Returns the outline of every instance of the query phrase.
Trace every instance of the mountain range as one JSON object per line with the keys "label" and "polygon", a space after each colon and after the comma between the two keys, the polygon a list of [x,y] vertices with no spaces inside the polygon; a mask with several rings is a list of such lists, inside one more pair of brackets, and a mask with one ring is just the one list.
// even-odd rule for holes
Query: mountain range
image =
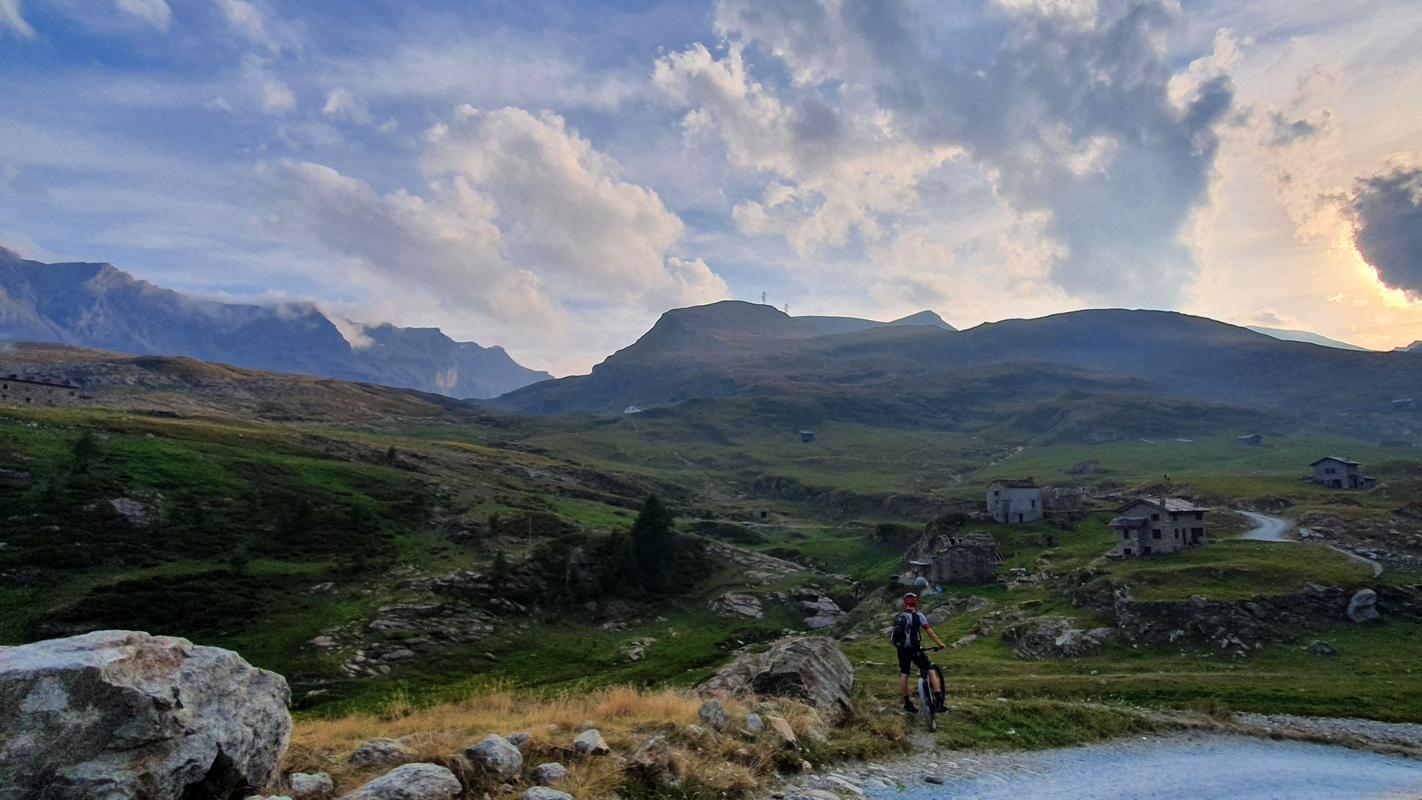
{"label": "mountain range", "polygon": [[[814,319],[791,317],[770,306],[727,301],[668,312],[641,338],[595,367],[590,374],[540,382],[491,401],[496,407],[531,414],[601,413],[718,398],[756,398],[794,403],[802,417],[826,416],[896,424],[955,425],[1002,411],[1040,404],[1039,413],[1049,413],[1067,398],[1091,398],[1098,409],[1114,405],[1107,397],[1163,398],[1254,413],[1323,416],[1390,408],[1394,399],[1412,397],[1422,385],[1422,361],[1411,354],[1355,351],[1281,339],[1217,321],[1174,312],[1100,309],[988,323],[960,332],[921,316],[921,324],[892,323],[825,333]],[[1177,404],[1169,414],[1195,413]]]}
{"label": "mountain range", "polygon": [[461,398],[489,398],[551,376],[520,366],[502,348],[455,341],[434,328],[404,328],[391,325],[356,325],[352,343],[337,325],[310,302],[269,305],[226,303],[199,298],[160,288],[104,263],[44,263],[26,260],[0,247],[0,340],[59,343],[143,355],[178,355],[258,369],[316,375],[409,388]]}

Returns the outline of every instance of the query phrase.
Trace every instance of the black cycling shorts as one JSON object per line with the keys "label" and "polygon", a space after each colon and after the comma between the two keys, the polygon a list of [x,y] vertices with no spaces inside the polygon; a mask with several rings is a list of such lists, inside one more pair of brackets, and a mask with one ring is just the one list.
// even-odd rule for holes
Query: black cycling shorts
{"label": "black cycling shorts", "polygon": [[911,665],[917,665],[921,675],[926,675],[931,666],[928,656],[921,649],[899,648],[897,650],[900,671],[901,675],[911,675]]}

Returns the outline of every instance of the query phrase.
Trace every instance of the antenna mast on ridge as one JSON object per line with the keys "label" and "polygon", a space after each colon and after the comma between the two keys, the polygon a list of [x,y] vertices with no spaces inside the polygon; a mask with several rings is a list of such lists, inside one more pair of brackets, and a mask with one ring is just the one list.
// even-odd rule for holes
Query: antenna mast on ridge
{"label": "antenna mast on ridge", "polygon": [[767,301],[767,294],[765,291],[761,291],[761,303],[766,305]]}

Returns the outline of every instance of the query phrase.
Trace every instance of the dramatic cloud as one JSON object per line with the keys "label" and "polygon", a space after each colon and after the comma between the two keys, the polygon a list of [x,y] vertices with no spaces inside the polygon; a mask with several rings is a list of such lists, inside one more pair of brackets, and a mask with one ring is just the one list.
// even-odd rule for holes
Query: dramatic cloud
{"label": "dramatic cloud", "polygon": [[[737,207],[736,222],[747,232],[780,232],[799,248],[845,244],[852,229],[872,242],[920,203],[919,182],[959,153],[976,162],[999,196],[1020,214],[1043,214],[1061,255],[1050,264],[1053,280],[1068,291],[1090,298],[1150,297],[1152,303],[1170,303],[1195,272],[1192,257],[1179,238],[1191,212],[1204,201],[1218,140],[1214,130],[1232,107],[1233,89],[1218,65],[1229,55],[1219,53],[1179,76],[1172,73],[1164,43],[1179,15],[1171,0],[1101,0],[1097,2],[1005,2],[980,13],[943,15],[938,4],[724,0],[717,6],[716,25],[729,42],[728,54],[719,60],[700,44],[660,60],[653,77],[660,88],[691,109],[683,123],[690,132],[715,128],[735,165],[774,173],[763,198]],[[789,77],[788,84],[773,89],[750,76],[748,46],[768,54]]]}
{"label": "dramatic cloud", "polygon": [[1354,241],[1360,254],[1368,264],[1377,270],[1380,281],[1386,286],[1403,291],[1413,298],[1422,300],[1422,168],[1399,167],[1389,172],[1359,180],[1349,205],[1354,222]]}
{"label": "dramatic cloud", "polygon": [[36,34],[33,28],[27,21],[22,14],[21,0],[0,0],[0,32],[8,31],[24,38],[31,38]]}
{"label": "dramatic cloud", "polygon": [[170,28],[172,13],[165,0],[115,0],[118,9],[128,14],[138,17],[159,30],[166,31]]}
{"label": "dramatic cloud", "polygon": [[534,115],[512,107],[489,112],[462,106],[452,119],[429,130],[421,168],[428,182],[421,196],[402,189],[381,194],[368,184],[323,165],[289,161],[265,169],[287,199],[296,218],[281,221],[315,233],[326,244],[414,294],[423,292],[442,303],[501,323],[504,339],[519,345],[539,336],[549,339],[567,331],[570,316],[580,315],[580,325],[597,325],[591,315],[629,306],[651,310],[724,298],[727,286],[703,261],[670,254],[683,231],[682,220],[666,209],[655,192],[618,179],[617,165],[553,114]]}

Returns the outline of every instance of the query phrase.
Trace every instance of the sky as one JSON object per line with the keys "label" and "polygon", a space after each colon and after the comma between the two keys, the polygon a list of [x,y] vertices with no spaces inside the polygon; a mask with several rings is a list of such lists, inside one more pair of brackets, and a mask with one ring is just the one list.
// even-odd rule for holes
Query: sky
{"label": "sky", "polygon": [[1101,306],[1182,310],[1238,324],[1299,328],[1381,350],[1422,339],[1422,54],[1422,1],[1290,0],[782,0],[503,2],[401,0],[0,0],[0,245],[40,261],[105,261],[164,287],[227,300],[314,301],[338,319],[439,327],[456,338],[504,346],[519,362],[560,375],[583,372],[645,331],[665,309],[725,299],[767,300],[793,314],[839,314],[889,319],[931,308],[957,327]]}

